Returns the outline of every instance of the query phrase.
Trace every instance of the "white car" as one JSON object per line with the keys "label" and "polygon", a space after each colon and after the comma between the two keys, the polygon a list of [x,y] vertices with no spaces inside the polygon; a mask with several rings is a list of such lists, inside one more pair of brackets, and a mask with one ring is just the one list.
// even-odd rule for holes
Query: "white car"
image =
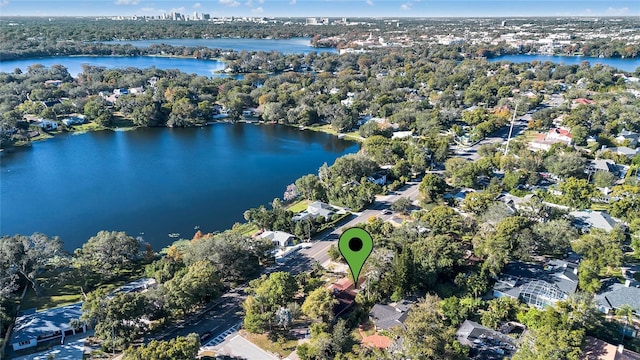
{"label": "white car", "polygon": [[389,209],[385,209],[380,212],[384,215],[388,215],[392,214],[392,211],[388,210]]}

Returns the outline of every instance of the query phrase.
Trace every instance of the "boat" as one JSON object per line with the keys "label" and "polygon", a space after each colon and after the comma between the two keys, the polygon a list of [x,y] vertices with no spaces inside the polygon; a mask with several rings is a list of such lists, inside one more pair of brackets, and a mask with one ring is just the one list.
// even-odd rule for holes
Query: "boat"
{"label": "boat", "polygon": [[167,235],[171,238],[176,238],[180,236],[180,234],[178,233],[171,233]]}

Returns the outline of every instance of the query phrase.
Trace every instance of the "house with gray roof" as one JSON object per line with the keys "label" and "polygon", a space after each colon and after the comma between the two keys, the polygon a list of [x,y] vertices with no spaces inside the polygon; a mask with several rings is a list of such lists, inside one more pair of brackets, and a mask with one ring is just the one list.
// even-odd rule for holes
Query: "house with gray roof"
{"label": "house with gray roof", "polygon": [[14,351],[30,348],[36,346],[41,343],[53,340],[60,339],[60,343],[64,343],[65,337],[86,331],[86,325],[83,325],[79,328],[75,328],[71,325],[73,320],[79,319],[82,313],[82,303],[78,303],[67,306],[37,312],[33,308],[20,313],[16,318],[12,334],[9,343]]}
{"label": "house with gray roof", "polygon": [[639,150],[638,148],[633,149],[628,147],[622,146],[618,146],[620,147],[611,147],[604,150],[608,150],[617,154],[626,156],[630,158],[634,157],[638,154]]}
{"label": "house with gray roof", "polygon": [[623,305],[628,305],[634,309],[634,313],[640,313],[640,285],[632,280],[626,280],[624,284],[617,282],[614,278],[604,283],[600,292],[594,296],[594,300],[599,310],[605,313],[612,313]]}
{"label": "house with gray roof", "polygon": [[412,303],[407,300],[403,300],[394,304],[375,304],[369,313],[370,320],[374,323],[376,330],[386,330],[398,326],[404,328],[404,322],[406,319]]}
{"label": "house with gray roof", "polygon": [[264,231],[260,236],[260,238],[270,240],[274,244],[279,247],[285,247],[292,244],[293,240],[295,236],[289,233],[281,231]]}
{"label": "house with gray roof", "polygon": [[595,172],[598,171],[609,172],[615,175],[619,175],[619,169],[615,162],[611,160],[607,159],[595,159],[597,160],[592,160],[588,162],[587,169],[589,171]]}
{"label": "house with gray roof", "polygon": [[583,211],[573,211],[568,214],[574,218],[574,225],[580,229],[584,232],[588,232],[590,228],[595,228],[603,230],[607,232],[611,231],[619,223],[606,212],[602,211],[597,211],[585,210]]}
{"label": "house with gray roof", "polygon": [[334,207],[330,205],[320,201],[314,201],[313,203],[309,204],[306,210],[295,215],[292,219],[294,222],[302,220],[310,219],[314,219],[322,216],[326,219],[329,219],[335,212]]}
{"label": "house with gray roof", "polygon": [[500,360],[505,358],[509,358],[517,351],[516,340],[507,335],[481,325],[475,322],[469,320],[465,320],[456,333],[457,340],[462,344],[470,347],[469,359],[480,360],[478,359],[487,360],[491,359]]}
{"label": "house with gray roof", "polygon": [[516,262],[512,262],[506,265],[503,271],[493,288],[493,295],[495,298],[504,297],[509,297],[521,300],[530,305],[541,309],[548,305],[552,305],[561,300],[565,300],[576,291],[578,283],[577,268],[576,264],[561,260],[552,260],[543,265],[535,263]]}
{"label": "house with gray roof", "polygon": [[623,130],[618,135],[615,139],[617,141],[621,143],[623,143],[628,140],[629,142],[629,147],[633,148],[633,147],[637,146],[640,139],[640,134],[637,133],[633,131]]}

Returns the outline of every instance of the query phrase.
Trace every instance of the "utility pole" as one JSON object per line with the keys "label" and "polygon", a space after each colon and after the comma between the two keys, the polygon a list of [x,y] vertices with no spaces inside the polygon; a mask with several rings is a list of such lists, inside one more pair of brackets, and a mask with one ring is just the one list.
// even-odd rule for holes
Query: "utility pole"
{"label": "utility pole", "polygon": [[506,146],[505,149],[504,154],[505,156],[508,152],[509,145],[511,138],[514,124],[516,115],[517,113],[518,103],[516,103],[515,109],[513,115],[511,123],[508,137]]}

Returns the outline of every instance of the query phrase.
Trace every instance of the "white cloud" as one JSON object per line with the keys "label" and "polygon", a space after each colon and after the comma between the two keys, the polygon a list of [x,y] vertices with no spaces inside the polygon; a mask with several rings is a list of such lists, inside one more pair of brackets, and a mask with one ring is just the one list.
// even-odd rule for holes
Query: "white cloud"
{"label": "white cloud", "polygon": [[3,7],[8,5],[9,4],[9,0],[4,0],[0,1],[0,6],[2,6]]}
{"label": "white cloud", "polygon": [[253,2],[252,0],[248,0],[245,4],[247,6],[251,7],[253,6]]}
{"label": "white cloud", "polygon": [[408,2],[403,4],[400,6],[400,9],[405,10],[409,10],[411,9],[413,5],[412,2]]}
{"label": "white cloud", "polygon": [[294,5],[297,3],[297,0],[290,0],[289,4]]}
{"label": "white cloud", "polygon": [[192,7],[196,9],[200,8],[201,7],[201,3],[195,3]]}
{"label": "white cloud", "polygon": [[185,11],[185,10],[184,6],[182,6],[178,8],[174,8],[170,9],[169,13],[178,12],[176,13],[181,13]]}
{"label": "white cloud", "polygon": [[264,0],[258,0],[259,5],[260,4],[264,4]]}
{"label": "white cloud", "polygon": [[605,13],[606,15],[610,15],[617,16],[625,15],[629,12],[629,8],[625,7],[621,8],[618,8],[608,7]]}
{"label": "white cloud", "polygon": [[253,9],[252,8],[252,13],[257,14],[263,13],[264,11],[262,7],[258,7]]}
{"label": "white cloud", "polygon": [[238,1],[234,0],[219,0],[219,2],[220,4],[232,7],[236,7],[240,5],[240,4]]}
{"label": "white cloud", "polygon": [[116,0],[115,3],[117,5],[134,5],[138,4],[140,0]]}
{"label": "white cloud", "polygon": [[374,4],[373,0],[366,0],[366,4],[370,6],[373,6]]}

